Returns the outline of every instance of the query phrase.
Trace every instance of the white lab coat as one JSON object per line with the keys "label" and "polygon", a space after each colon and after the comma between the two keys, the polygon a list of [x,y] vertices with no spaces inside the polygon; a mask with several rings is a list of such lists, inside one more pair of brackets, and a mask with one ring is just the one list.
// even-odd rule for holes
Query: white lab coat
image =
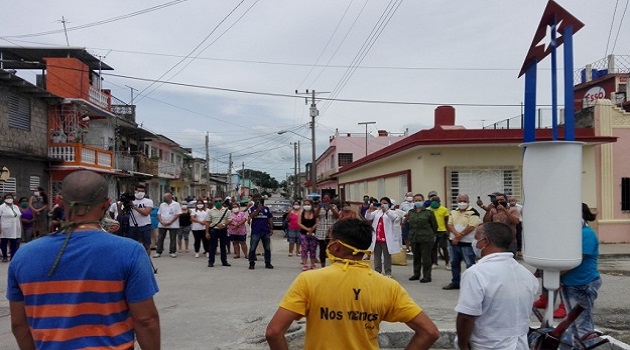
{"label": "white lab coat", "polygon": [[382,216],[383,220],[387,248],[390,254],[400,252],[402,248],[399,241],[396,237],[394,230],[394,221],[398,218],[398,214],[393,210],[388,210],[384,212],[380,209],[371,212],[370,211],[366,212],[366,220],[372,220],[373,231],[372,236],[372,243],[369,250],[373,250],[375,245],[376,239],[376,229],[379,221]]}
{"label": "white lab coat", "polygon": [[21,238],[21,212],[18,206],[14,205],[9,207],[5,202],[0,205],[0,227],[1,231],[0,238],[4,238],[13,239]]}

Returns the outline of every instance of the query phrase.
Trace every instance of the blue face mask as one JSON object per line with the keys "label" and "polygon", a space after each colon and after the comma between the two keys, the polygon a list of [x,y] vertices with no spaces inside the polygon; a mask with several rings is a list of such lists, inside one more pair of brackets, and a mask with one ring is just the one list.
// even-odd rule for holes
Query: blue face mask
{"label": "blue face mask", "polygon": [[414,202],[414,207],[417,208],[422,208],[424,207],[424,203],[422,202]]}

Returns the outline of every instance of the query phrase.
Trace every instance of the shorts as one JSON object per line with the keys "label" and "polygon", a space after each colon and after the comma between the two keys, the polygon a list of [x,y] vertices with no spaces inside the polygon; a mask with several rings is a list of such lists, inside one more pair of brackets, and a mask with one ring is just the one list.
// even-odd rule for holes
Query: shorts
{"label": "shorts", "polygon": [[137,227],[133,225],[130,225],[127,236],[132,239],[136,241],[140,241],[143,245],[148,246],[151,244],[151,224],[143,226]]}
{"label": "shorts", "polygon": [[229,235],[229,240],[233,242],[246,242],[247,235]]}
{"label": "shorts", "polygon": [[182,226],[180,230],[177,235],[177,239],[180,240],[184,239],[182,240],[188,241],[189,239],[189,235],[191,231],[191,226]]}
{"label": "shorts", "polygon": [[290,243],[296,243],[300,244],[300,235],[301,233],[299,229],[288,229],[287,234],[287,241]]}

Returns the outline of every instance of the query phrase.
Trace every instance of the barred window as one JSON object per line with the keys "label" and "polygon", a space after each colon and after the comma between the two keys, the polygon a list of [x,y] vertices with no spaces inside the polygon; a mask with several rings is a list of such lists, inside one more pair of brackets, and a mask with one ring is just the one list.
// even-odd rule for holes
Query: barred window
{"label": "barred window", "polygon": [[30,190],[33,191],[37,190],[37,189],[40,185],[40,177],[38,176],[30,176],[29,187]]}
{"label": "barred window", "polygon": [[16,177],[10,177],[5,181],[0,181],[0,195],[3,195],[7,193],[16,193],[17,191]]}
{"label": "barred window", "polygon": [[9,127],[30,131],[31,127],[31,122],[30,101],[29,99],[14,93],[9,93],[8,123]]}
{"label": "barred window", "polygon": [[338,156],[338,164],[340,167],[344,166],[353,162],[353,154],[351,153],[339,153]]}

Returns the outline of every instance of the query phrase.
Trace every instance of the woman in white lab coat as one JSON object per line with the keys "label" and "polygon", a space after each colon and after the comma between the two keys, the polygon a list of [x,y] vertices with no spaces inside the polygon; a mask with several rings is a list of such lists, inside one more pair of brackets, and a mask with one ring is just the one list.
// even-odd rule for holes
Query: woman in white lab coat
{"label": "woman in white lab coat", "polygon": [[3,202],[0,206],[0,249],[2,253],[2,262],[8,262],[8,256],[7,247],[10,243],[11,256],[14,256],[18,249],[22,230],[21,223],[21,212],[18,206],[13,203],[14,199],[14,194],[8,193],[3,196]]}
{"label": "woman in white lab coat", "polygon": [[369,249],[373,251],[374,259],[374,270],[380,273],[384,272],[384,276],[391,277],[391,257],[390,253],[400,252],[401,248],[399,240],[395,237],[394,228],[394,222],[398,217],[397,213],[393,210],[389,210],[392,206],[391,200],[387,197],[382,197],[380,202],[372,205],[368,210],[365,216],[367,220],[372,220],[373,231],[372,238],[372,244]]}

